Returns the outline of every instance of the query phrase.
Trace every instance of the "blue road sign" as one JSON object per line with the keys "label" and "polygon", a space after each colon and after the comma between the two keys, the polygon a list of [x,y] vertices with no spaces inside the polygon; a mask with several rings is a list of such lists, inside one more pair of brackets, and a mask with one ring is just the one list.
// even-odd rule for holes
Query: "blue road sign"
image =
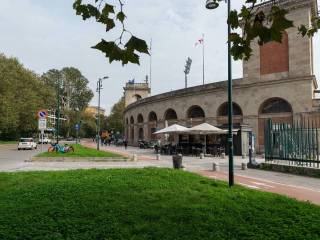
{"label": "blue road sign", "polygon": [[41,118],[46,118],[48,114],[47,110],[39,110],[38,113],[38,117]]}
{"label": "blue road sign", "polygon": [[80,128],[80,124],[76,124],[75,127],[76,130],[79,130]]}

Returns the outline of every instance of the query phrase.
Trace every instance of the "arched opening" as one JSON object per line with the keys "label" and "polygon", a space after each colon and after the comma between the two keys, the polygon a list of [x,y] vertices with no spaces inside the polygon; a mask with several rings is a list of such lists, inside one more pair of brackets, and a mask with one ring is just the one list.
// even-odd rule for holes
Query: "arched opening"
{"label": "arched opening", "polygon": [[258,137],[259,150],[260,152],[264,150],[265,125],[267,120],[271,119],[273,123],[292,123],[293,117],[293,112],[291,104],[287,101],[281,98],[272,98],[265,100],[260,106],[259,110]]}
{"label": "arched opening", "polygon": [[[224,117],[228,116],[228,102],[226,102],[222,104],[218,109],[217,116],[220,117]],[[233,116],[243,116],[242,111],[239,105],[233,102],[232,106],[233,108]]]}
{"label": "arched opening", "polygon": [[177,116],[176,111],[170,108],[171,109],[168,109],[165,113],[164,119],[167,120],[176,120],[177,118]]}
{"label": "arched opening", "polygon": [[190,107],[187,112],[187,118],[205,118],[205,114],[203,109],[199,106],[195,105],[195,106]]}
{"label": "arched opening", "polygon": [[130,124],[134,124],[134,119],[132,115],[130,118]]}
{"label": "arched opening", "polygon": [[129,123],[129,121],[127,117],[126,119],[126,125],[130,124]]}
{"label": "arched opening", "polygon": [[144,140],[144,129],[143,128],[139,128],[138,133],[138,140]]}
{"label": "arched opening", "polygon": [[155,112],[153,111],[149,113],[149,117],[148,118],[149,122],[153,122],[157,121],[157,116]]}
{"label": "arched opening", "polygon": [[289,71],[289,50],[288,35],[285,31],[283,34],[281,43],[273,41],[260,46],[260,73],[261,75],[274,73],[287,72]]}
{"label": "arched opening", "polygon": [[156,132],[157,123],[158,117],[157,119],[157,114],[153,111],[152,110],[149,114],[148,119],[149,123],[148,124],[149,139],[151,140],[155,140],[157,136],[152,133]]}
{"label": "arched opening", "polygon": [[137,118],[137,122],[139,123],[143,123],[144,121],[142,114],[139,114]]}
{"label": "arched opening", "polygon": [[142,99],[142,96],[138,94],[135,94],[134,97],[137,102],[139,100]]}
{"label": "arched opening", "polygon": [[[217,112],[217,122],[220,126],[221,127],[227,127],[228,119],[228,102],[224,102],[226,103],[221,104]],[[234,128],[239,128],[243,121],[243,114],[242,110],[238,104],[234,102],[233,102],[232,108],[233,106],[233,124]]]}
{"label": "arched opening", "polygon": [[133,143],[134,140],[134,127],[131,127],[131,134],[130,138]]}
{"label": "arched opening", "polygon": [[272,98],[267,100],[260,106],[259,113],[260,114],[271,114],[288,113],[292,113],[292,108],[290,104],[285,100],[280,98]]}

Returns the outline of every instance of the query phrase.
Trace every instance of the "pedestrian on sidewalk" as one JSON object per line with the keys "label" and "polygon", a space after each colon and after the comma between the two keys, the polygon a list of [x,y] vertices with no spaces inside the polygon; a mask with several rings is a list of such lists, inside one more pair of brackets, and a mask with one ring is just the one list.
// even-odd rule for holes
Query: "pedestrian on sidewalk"
{"label": "pedestrian on sidewalk", "polygon": [[127,139],[125,139],[123,143],[124,143],[125,151],[127,149],[128,143]]}

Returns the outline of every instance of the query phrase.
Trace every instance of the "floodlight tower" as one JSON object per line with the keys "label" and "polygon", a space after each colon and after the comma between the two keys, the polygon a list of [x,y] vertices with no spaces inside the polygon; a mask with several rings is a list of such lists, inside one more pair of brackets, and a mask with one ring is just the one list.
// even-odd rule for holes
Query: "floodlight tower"
{"label": "floodlight tower", "polygon": [[187,76],[190,72],[192,61],[192,60],[189,56],[187,60],[186,59],[185,71],[184,69],[185,77],[185,88],[187,88]]}

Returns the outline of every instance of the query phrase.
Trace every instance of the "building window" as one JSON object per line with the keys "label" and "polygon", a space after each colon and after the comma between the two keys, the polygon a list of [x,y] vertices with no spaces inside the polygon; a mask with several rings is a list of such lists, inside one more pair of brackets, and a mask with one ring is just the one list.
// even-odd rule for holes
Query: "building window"
{"label": "building window", "polygon": [[133,124],[134,124],[134,119],[132,115],[130,118],[130,123]]}

